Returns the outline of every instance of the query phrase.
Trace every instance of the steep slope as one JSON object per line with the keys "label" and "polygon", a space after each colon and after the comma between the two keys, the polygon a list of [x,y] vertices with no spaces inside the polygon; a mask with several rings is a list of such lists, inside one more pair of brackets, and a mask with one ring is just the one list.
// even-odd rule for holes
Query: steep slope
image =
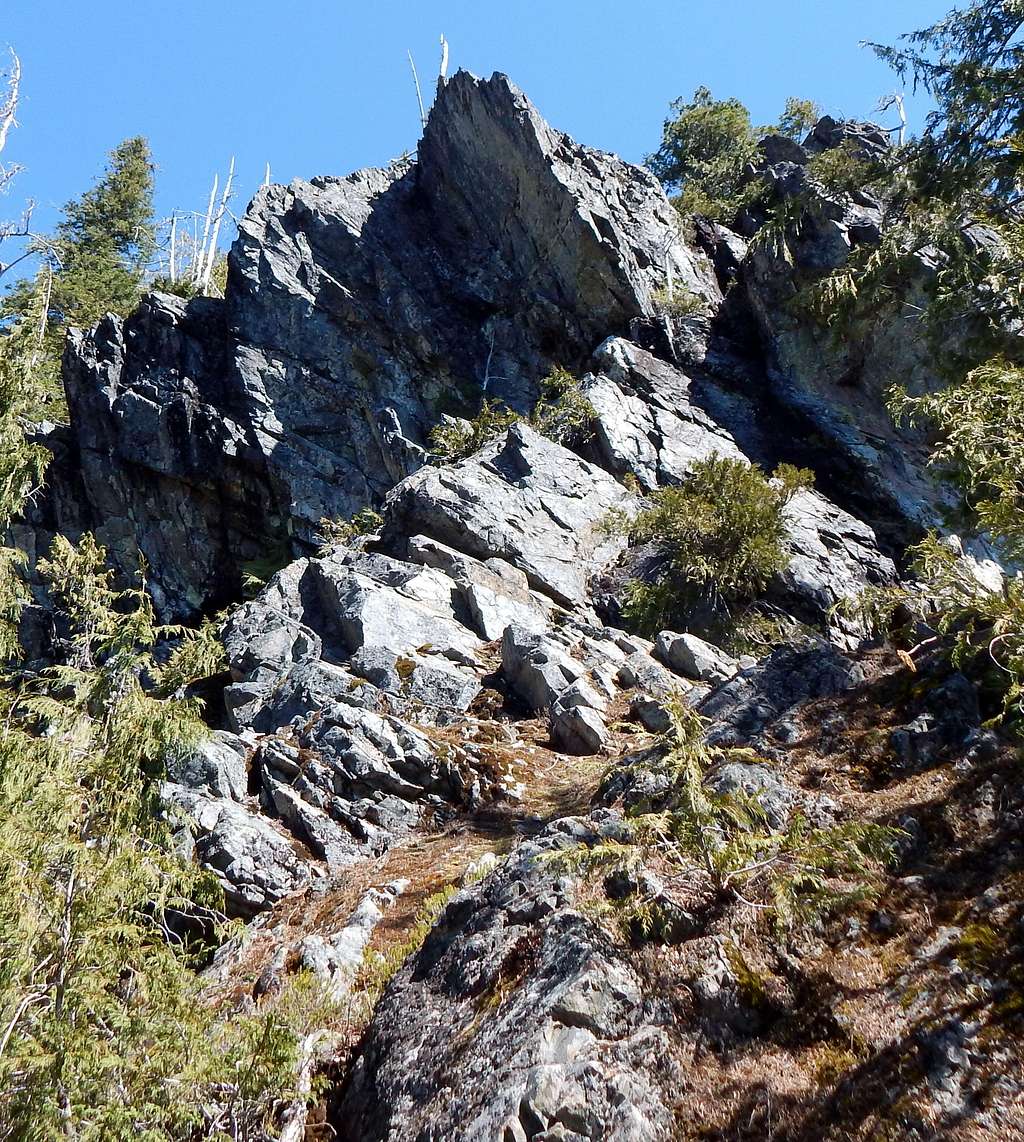
{"label": "steep slope", "polygon": [[[323,1112],[340,1138],[509,1140],[990,1136],[999,1119],[1018,1130],[1020,800],[1007,744],[981,726],[986,697],[936,656],[899,657],[861,643],[865,628],[841,604],[896,579],[903,543],[935,518],[941,501],[922,469],[921,440],[884,420],[880,387],[906,355],[919,388],[935,384],[925,345],[900,341],[914,282],[863,344],[838,344],[787,308],[798,278],[839,264],[854,244],[878,241],[871,203],[815,203],[788,256],[722,227],[691,240],[652,175],[555,132],[507,78],[457,75],[441,86],[415,162],[261,189],[240,225],[223,302],[150,295],[136,313],[71,338],[64,363],[71,427],[48,434],[56,454],[48,499],[34,508],[32,543],[93,528],[123,574],[144,554],[160,615],[176,619],[236,602],[224,633],[230,673],[209,743],[169,765],[160,796],[180,846],[217,877],[231,913],[249,922],[206,971],[212,995],[225,1012],[271,1005],[284,977],[307,968],[336,1005],[304,1050],[330,1079]],[[681,629],[646,639],[625,628],[624,591],[651,563],[609,520],[636,517],[647,494],[682,481],[709,456],[745,463],[816,462],[819,480],[785,502],[779,568],[757,601],[800,637],[755,659]],[[473,414],[491,396],[526,415],[552,365],[571,367],[589,404],[587,432],[569,448],[520,418],[456,463],[430,462],[427,435],[444,414]],[[678,725],[695,709],[704,717],[690,802],[728,803],[749,827],[749,866],[716,873],[722,832],[687,866],[680,844],[637,844],[636,818],[679,811]],[[777,865],[847,901],[787,930],[763,880],[744,898],[745,877]],[[820,123],[802,149],[764,148],[779,197],[800,194],[807,151],[873,135],[869,127]],[[382,518],[375,534],[321,545],[318,521],[373,504]],[[869,825],[888,838],[885,868],[834,855]],[[275,570],[256,597],[239,604],[242,570],[256,562]],[[869,864],[879,895],[857,894]],[[300,1138],[304,1112],[291,1107],[288,1131]]]}

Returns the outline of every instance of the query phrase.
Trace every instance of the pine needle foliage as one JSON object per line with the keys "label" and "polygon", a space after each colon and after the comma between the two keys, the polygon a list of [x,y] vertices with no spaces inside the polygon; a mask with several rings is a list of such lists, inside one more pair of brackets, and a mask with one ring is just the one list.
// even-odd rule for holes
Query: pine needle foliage
{"label": "pine needle foliage", "polygon": [[[41,391],[44,386],[39,375],[39,362],[42,355],[41,336],[45,299],[37,290],[27,295],[27,310],[0,339],[0,537],[5,535],[26,501],[41,487],[49,454],[42,446],[26,441],[25,428],[39,408]],[[19,573],[24,561],[22,553],[12,548],[0,546],[0,665],[18,656],[17,624],[26,594]]]}
{"label": "pine needle foliage", "polygon": [[319,522],[320,552],[326,552],[337,543],[347,543],[358,537],[375,534],[383,525],[384,521],[382,516],[370,507],[363,507],[347,520],[340,517],[323,517]]}
{"label": "pine needle foliage", "polygon": [[902,638],[902,632],[912,621],[933,631],[952,666],[983,674],[993,671],[1003,698],[1003,718],[1019,731],[1024,720],[1024,578],[1019,574],[1007,576],[997,588],[980,580],[970,560],[963,557],[957,549],[933,534],[912,549],[911,579],[896,585],[866,589],[862,596],[840,605],[852,612],[878,634]]}
{"label": "pine needle foliage", "polygon": [[[47,413],[57,420],[64,414],[63,395],[60,384],[60,363],[68,327],[89,328],[110,311],[124,317],[134,309],[142,293],[146,272],[156,244],[153,216],[153,163],[145,138],[128,138],[111,152],[105,173],[89,191],[66,204],[54,234],[37,242],[42,265],[35,278],[18,283],[3,300],[0,319],[9,328],[23,322],[41,332],[28,357],[43,389]],[[45,298],[42,320],[37,317],[39,298]]]}
{"label": "pine needle foliage", "polygon": [[891,394],[891,405],[897,420],[926,423],[940,430],[941,440],[932,453],[931,461],[951,472],[965,491],[970,505],[982,526],[999,539],[1010,558],[1024,561],[1024,368],[997,357],[974,369],[962,381],[936,393],[912,398],[899,389]]}
{"label": "pine needle foliage", "polygon": [[661,558],[650,580],[634,581],[629,588],[626,616],[643,630],[652,631],[681,620],[697,606],[728,607],[753,599],[789,561],[783,546],[785,531],[784,508],[794,494],[814,481],[811,472],[780,464],[771,478],[740,459],[712,457],[696,463],[681,485],[659,489],[650,498],[650,505],[625,527],[632,544],[655,544]]}
{"label": "pine needle foliage", "polygon": [[676,192],[675,205],[683,215],[698,214],[728,224],[740,208],[756,198],[758,187],[744,180],[745,167],[757,158],[756,137],[747,108],[738,99],[715,100],[708,88],[702,86],[695,91],[691,100],[678,99],[672,103],[670,115],[664,123],[661,147],[645,161],[670,192]]}
{"label": "pine needle foliage", "polygon": [[[59,537],[40,569],[69,630],[67,662],[6,689],[0,732],[0,1138],[28,1142],[65,1140],[170,1142],[181,1138],[269,1138],[270,1121],[294,1071],[295,1035],[270,1014],[224,1024],[201,1001],[192,963],[198,950],[173,919],[189,914],[217,926],[220,892],[198,868],[178,857],[155,803],[154,786],[169,755],[192,749],[205,733],[197,700],[182,695],[214,664],[213,633],[158,625],[144,587],[116,590],[101,547],[88,534],[77,546]],[[170,639],[176,648],[160,661],[157,648]]]}
{"label": "pine needle foliage", "polygon": [[819,116],[819,108],[811,101],[789,97],[777,125],[769,127],[755,127],[745,106],[735,98],[716,101],[707,87],[698,87],[690,100],[678,99],[671,104],[669,116],[663,124],[661,147],[644,161],[664,184],[679,212],[686,217],[697,215],[730,225],[740,210],[758,201],[765,192],[760,180],[750,177],[749,166],[760,158],[757,143],[760,136],[773,131],[798,139],[810,129]]}
{"label": "pine needle foliage", "polygon": [[1024,0],[974,0],[962,8],[955,8],[935,24],[902,37],[899,46],[871,44],[877,55],[916,88],[921,87],[934,99],[935,109],[929,114],[923,136],[912,145],[910,167],[920,198],[934,197],[953,202],[968,198],[977,206],[989,206],[999,215],[1021,197],[1024,169]]}
{"label": "pine needle foliage", "polygon": [[[751,751],[708,746],[705,736],[706,720],[678,699],[668,708],[673,722],[659,759],[634,763],[655,769],[670,782],[668,793],[659,796],[659,806],[633,810],[628,819],[632,834],[630,843],[604,844],[582,856],[591,867],[632,870],[652,863],[673,881],[686,884],[693,894],[708,890],[721,903],[736,903],[770,917],[778,931],[790,931],[813,925],[828,915],[873,897],[900,830],[863,821],[850,821],[827,827],[814,827],[798,812],[782,830],[773,829],[757,798],[741,793],[719,793],[708,787],[707,778],[717,767],[730,761],[757,761]],[[658,922],[650,901],[628,896],[623,904],[625,920],[643,930]]]}

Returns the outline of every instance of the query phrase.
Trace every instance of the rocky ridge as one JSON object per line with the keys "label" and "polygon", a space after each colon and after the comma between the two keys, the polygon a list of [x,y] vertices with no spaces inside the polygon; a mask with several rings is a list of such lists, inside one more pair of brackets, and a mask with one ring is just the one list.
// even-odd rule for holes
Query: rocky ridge
{"label": "rocky ridge", "polygon": [[[879,240],[877,202],[813,199],[794,262],[756,243],[757,217],[690,239],[652,175],[557,133],[503,75],[482,81],[462,72],[441,86],[416,157],[381,170],[262,188],[240,224],[223,301],[151,294],[134,314],[70,338],[63,369],[72,423],[44,434],[55,455],[49,490],[21,530],[32,553],[54,532],[94,530],[123,574],[144,554],[161,616],[187,619],[239,598],[242,573],[259,563],[277,568],[256,596],[233,609],[224,635],[230,675],[210,742],[169,764],[161,799],[181,846],[219,879],[230,910],[269,942],[247,960],[245,941],[227,947],[208,970],[211,983],[242,980],[257,1005],[280,974],[304,965],[340,997],[356,988],[377,932],[418,891],[402,864],[420,842],[499,821],[503,829],[480,879],[460,887],[386,987],[360,1042],[337,1047],[327,1111],[339,1138],[548,1140],[693,1137],[701,1099],[717,1137],[741,1137],[741,1109],[760,1122],[751,1091],[777,1089],[763,1073],[744,1084],[733,1055],[765,1035],[766,1053],[796,1076],[785,1092],[810,1138],[822,1092],[813,1061],[846,1034],[877,1067],[893,1036],[862,1024],[872,1003],[895,1002],[892,980],[872,979],[853,1015],[820,1014],[809,980],[838,988],[859,951],[855,938],[816,931],[813,948],[753,951],[771,994],[760,994],[734,953],[733,914],[695,909],[649,868],[641,887],[673,919],[658,951],[625,941],[594,904],[618,892],[558,857],[625,839],[629,809],[660,794],[641,760],[659,751],[673,700],[707,717],[707,742],[750,751],[708,776],[710,789],[745,791],[779,830],[799,814],[824,827],[856,814],[890,820],[852,776],[822,777],[832,755],[868,748],[854,709],[901,669],[860,645],[864,631],[835,607],[868,586],[894,582],[903,542],[937,519],[938,499],[922,468],[921,442],[884,418],[880,388],[893,372],[929,386],[926,350],[906,329],[914,285],[863,345],[835,347],[821,331],[794,324],[786,304],[798,275],[837,266],[855,244]],[[820,490],[801,491],[786,505],[786,567],[768,587],[770,605],[816,633],[759,661],[734,655],[687,630],[642,639],[621,625],[621,587],[636,568],[607,518],[636,515],[647,492],[681,481],[696,462],[714,455],[763,464],[818,462]],[[527,413],[552,365],[571,367],[594,411],[587,439],[570,449],[521,420],[457,463],[428,463],[428,431],[446,413],[471,413],[485,395]],[[934,767],[995,765],[971,683],[956,675],[939,702],[903,695],[899,726],[882,720],[908,792]],[[977,1032],[961,1020],[943,1031],[917,995],[922,1058],[909,1138],[982,1099],[959,1055]],[[821,121],[804,143],[766,139],[761,172],[777,197],[805,194],[807,156],[854,136],[866,147],[885,145],[868,126]],[[342,917],[275,944],[284,913],[314,912],[358,882],[368,889]],[[375,534],[324,545],[318,521],[370,505],[381,515]],[[928,823],[911,825],[902,882],[929,861]],[[818,1021],[804,1054],[777,1029],[796,1012]],[[689,315],[672,317],[664,299],[667,281],[696,300]],[[543,788],[562,782],[576,794],[572,813],[551,804]],[[910,967],[935,991],[935,965],[924,956]],[[1010,848],[989,870],[991,886],[1014,865]],[[891,892],[928,897],[935,884],[893,884]]]}

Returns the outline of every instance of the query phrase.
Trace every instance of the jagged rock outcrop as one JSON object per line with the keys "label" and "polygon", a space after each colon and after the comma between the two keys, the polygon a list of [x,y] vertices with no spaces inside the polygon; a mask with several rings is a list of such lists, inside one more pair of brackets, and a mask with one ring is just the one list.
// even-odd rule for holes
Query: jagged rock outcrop
{"label": "jagged rock outcrop", "polygon": [[57,528],[96,527],[121,570],[135,570],[138,548],[147,558],[160,611],[179,616],[236,592],[241,565],[311,541],[321,516],[344,515],[382,498],[393,485],[424,463],[423,438],[444,404],[473,403],[483,390],[525,410],[552,363],[582,364],[601,340],[649,314],[669,258],[679,281],[712,304],[721,296],[708,258],[684,244],[676,214],[649,172],[576,144],[548,126],[504,75],[483,81],[461,72],[440,88],[416,162],[260,190],[239,226],[224,301],[152,295],[127,322],[110,318],[70,342],[65,368],[77,462],[51,476],[55,484],[71,480],[80,461],[86,501],[71,522],[63,496],[54,494]]}
{"label": "jagged rock outcrop", "polygon": [[382,543],[401,552],[407,536],[426,534],[480,559],[499,558],[524,573],[531,587],[568,607],[585,600],[590,579],[612,563],[626,543],[604,526],[612,508],[630,515],[638,509],[638,500],[609,475],[521,423],[512,426],[506,434],[463,463],[441,468],[426,468],[398,486],[389,497]]}
{"label": "jagged rock outcrop", "polygon": [[620,1140],[671,1138],[673,1070],[665,1029],[671,1014],[604,933],[572,905],[568,883],[537,858],[563,847],[619,831],[614,816],[601,823],[566,819],[544,837],[521,846],[513,858],[481,884],[461,892],[448,905],[421,951],[406,964],[382,1000],[332,1118],[341,1139],[435,1140],[572,1138]]}
{"label": "jagged rock outcrop", "polygon": [[[886,392],[897,383],[918,394],[942,383],[921,316],[927,286],[937,269],[933,250],[919,252],[898,287],[867,316],[844,329],[830,327],[799,303],[799,292],[846,263],[855,249],[879,244],[884,223],[884,200],[867,189],[848,194],[828,190],[807,175],[810,157],[843,145],[848,154],[868,159],[889,147],[886,131],[868,123],[839,122],[827,116],[818,123],[801,146],[787,139],[783,154],[775,136],[762,149],[765,159],[756,176],[765,182],[770,202],[778,209],[795,208],[800,221],[789,226],[779,241],[751,241],[739,273],[744,292],[759,326],[767,356],[767,374],[775,400],[806,422],[808,438],[815,432],[826,442],[819,455],[829,454],[828,477],[843,488],[846,506],[869,517],[883,530],[887,541],[905,542],[940,520],[942,496],[926,471],[927,439],[919,429],[894,425],[885,403]],[[965,331],[951,328],[944,331],[951,347]],[[762,219],[746,218],[746,225],[755,229]]]}
{"label": "jagged rock outcrop", "polygon": [[[347,997],[385,913],[399,911],[404,877],[367,887],[367,869],[421,843],[432,853],[475,818],[502,824],[511,855],[479,864],[483,879],[457,893],[390,984],[329,1099],[337,1136],[354,1139],[670,1139],[677,1125],[685,1061],[768,1028],[780,1005],[737,954],[734,904],[724,884],[709,894],[643,858],[607,876],[579,876],[588,849],[627,842],[629,813],[668,804],[675,779],[664,758],[677,701],[708,719],[707,745],[730,748],[702,778],[708,791],[758,804],[773,831],[854,820],[796,748],[821,718],[815,703],[843,703],[866,683],[861,626],[835,606],[897,576],[891,553],[935,513],[917,436],[894,427],[883,411],[882,386],[900,378],[919,390],[934,383],[921,336],[906,320],[918,281],[861,337],[839,346],[791,310],[795,290],[880,238],[884,205],[867,193],[831,200],[808,182],[808,157],[848,141],[868,152],[886,145],[877,129],[823,120],[802,145],[776,135],[764,140],[759,171],[777,203],[800,196],[808,215],[785,255],[755,235],[764,218],[751,212],[739,232],[701,222],[692,246],[652,175],[555,132],[503,75],[483,82],[462,72],[441,85],[417,156],[378,170],[262,188],[240,224],[223,301],[151,294],[134,314],[70,338],[64,369],[72,425],[43,434],[56,454],[50,491],[17,532],[34,556],[52,531],[95,530],[121,572],[132,572],[141,550],[161,617],[187,617],[239,596],[244,564],[269,580],[231,615],[224,635],[230,672],[219,730],[194,752],[169,758],[160,799],[179,848],[215,874],[231,912],[279,944],[245,996],[255,1005],[300,964],[318,976],[334,999]],[[761,602],[817,631],[760,659],[737,657],[685,630],[649,641],[616,628],[626,587],[659,553],[627,548],[620,523],[711,455],[765,465],[823,460],[817,491],[798,492],[785,507],[787,565]],[[471,415],[487,397],[527,414],[544,374],[557,363],[577,373],[595,416],[571,448],[547,438],[525,417],[457,463],[428,462],[425,440],[443,412]],[[885,731],[887,775],[917,774],[957,749],[968,767],[995,755],[972,682],[956,674]],[[640,895],[672,960],[660,980],[587,904]],[[382,516],[376,534],[323,546],[318,520],[373,504]],[[799,1025],[828,1043],[854,1041],[836,1006]],[[935,1072],[960,1065],[959,1037],[930,1037]],[[415,886],[421,898],[458,872],[446,854]],[[25,621],[33,658],[46,655],[45,613]],[[782,969],[793,996],[810,986],[788,946]],[[244,960],[242,938],[209,970],[222,981]],[[283,913],[310,921],[299,937],[277,922]],[[662,289],[670,280],[683,296],[675,317]],[[907,825],[906,854],[924,830]]]}

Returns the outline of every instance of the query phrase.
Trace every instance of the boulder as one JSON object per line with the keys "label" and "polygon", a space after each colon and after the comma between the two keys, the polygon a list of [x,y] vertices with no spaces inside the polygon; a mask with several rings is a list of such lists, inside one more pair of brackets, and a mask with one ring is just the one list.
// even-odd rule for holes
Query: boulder
{"label": "boulder", "polygon": [[408,540],[407,555],[410,560],[439,568],[456,584],[474,630],[487,641],[499,639],[510,623],[540,631],[548,625],[551,609],[551,601],[531,590],[525,573],[504,560],[495,557],[482,561],[466,555],[425,536],[413,536]]}
{"label": "boulder", "polygon": [[402,555],[407,549],[407,537],[424,535],[480,560],[498,558],[523,572],[532,588],[569,607],[584,601],[590,578],[608,566],[623,549],[625,541],[604,527],[611,509],[635,513],[639,501],[608,474],[525,425],[518,422],[506,434],[466,460],[448,467],[425,468],[396,487],[386,501],[382,545]]}
{"label": "boulder", "polygon": [[[449,903],[420,952],[400,969],[377,1007],[338,1102],[329,1109],[329,1121],[345,1125],[348,1137],[396,1142],[430,1137],[451,1139],[598,1138],[613,1142],[670,1139],[675,1077],[662,1020],[670,1017],[622,952],[594,923],[568,906],[566,886],[538,854],[588,838],[599,839],[590,824],[570,819],[537,840],[528,842],[485,880],[458,893]],[[412,1058],[432,1060],[427,1070],[411,1063]]]}
{"label": "boulder", "polygon": [[608,732],[600,712],[591,704],[592,696],[588,688],[576,683],[554,699],[549,714],[549,731],[552,741],[559,749],[572,754],[593,754],[601,751],[607,740]]}
{"label": "boulder", "polygon": [[[502,672],[507,683],[516,695],[532,710],[543,710],[548,708],[554,700],[574,683],[581,682],[585,685],[585,670],[582,664],[567,653],[550,638],[513,624],[506,629],[502,641]],[[601,701],[594,695],[594,705]]]}
{"label": "boulder", "polygon": [[696,462],[715,456],[743,457],[733,438],[691,400],[691,377],[621,337],[612,337],[600,344],[593,357],[594,372],[584,380],[585,393],[597,413],[594,422],[596,451],[600,462],[615,474],[631,473],[645,491],[661,485],[680,482]]}
{"label": "boulder", "polygon": [[195,839],[195,855],[203,867],[214,873],[224,893],[227,910],[232,916],[249,917],[268,909],[284,898],[305,888],[310,882],[309,858],[296,843],[269,820],[230,800],[207,797],[169,782],[161,787],[161,798],[171,816],[185,819]]}
{"label": "boulder", "polygon": [[247,760],[252,750],[252,743],[234,734],[224,731],[213,731],[208,739],[186,752],[171,752],[165,763],[167,780],[190,790],[213,797],[241,801],[246,797],[248,780]]}
{"label": "boulder", "polygon": [[724,681],[736,673],[739,665],[738,661],[720,649],[692,634],[679,634],[669,631],[663,631],[657,636],[655,652],[660,659],[678,673],[689,679],[700,682],[715,683]]}
{"label": "boulder", "polygon": [[481,641],[456,617],[453,581],[433,568],[400,563],[380,556],[368,557],[339,548],[322,558],[312,561],[311,570],[320,605],[331,628],[336,631],[344,648],[351,653],[367,645],[384,648],[398,655],[408,655],[420,648],[464,664],[473,665]]}

